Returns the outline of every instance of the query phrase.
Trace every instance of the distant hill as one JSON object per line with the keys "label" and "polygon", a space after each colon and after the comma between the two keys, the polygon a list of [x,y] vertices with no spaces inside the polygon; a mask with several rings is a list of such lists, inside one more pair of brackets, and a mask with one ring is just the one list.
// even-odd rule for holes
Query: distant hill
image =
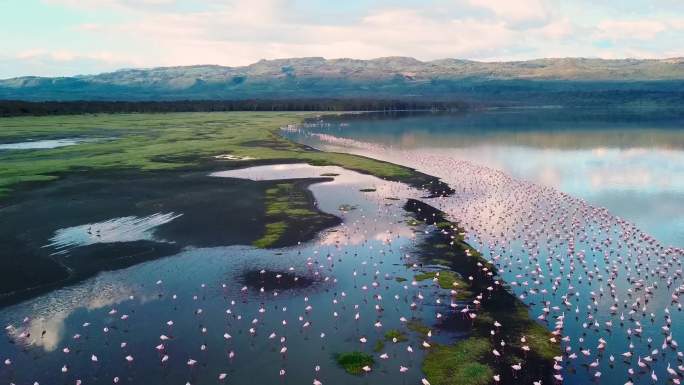
{"label": "distant hill", "polygon": [[243,67],[205,65],[143,69],[124,69],[109,73],[54,78],[26,77],[0,80],[0,99],[37,101],[54,100],[147,101],[170,100],[323,99],[372,99],[458,101],[480,105],[589,105],[598,103],[635,104],[662,103],[675,106],[684,100],[684,58],[641,60],[632,59],[614,60],[579,58],[545,59],[508,62],[482,62],[453,59],[446,59],[425,62],[406,57],[388,57],[369,60],[312,58],[265,60]]}

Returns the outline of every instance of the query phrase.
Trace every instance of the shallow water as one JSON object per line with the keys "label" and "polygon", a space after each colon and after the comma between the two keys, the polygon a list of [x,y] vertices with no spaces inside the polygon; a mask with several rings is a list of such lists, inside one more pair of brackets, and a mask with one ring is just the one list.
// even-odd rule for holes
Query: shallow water
{"label": "shallow water", "polygon": [[[423,376],[419,367],[424,352],[419,347],[423,339],[413,333],[407,343],[387,344],[383,350],[391,356],[385,361],[372,348],[388,329],[397,328],[408,332],[400,318],[422,318],[427,325],[436,324],[436,297],[449,295],[429,282],[412,285],[411,278],[416,272],[405,265],[412,260],[412,249],[422,235],[404,222],[403,201],[386,200],[387,196],[405,198],[418,194],[405,186],[337,168],[291,165],[261,167],[215,174],[214,177],[251,177],[269,180],[289,175],[299,177],[338,173],[334,180],[310,186],[320,209],[344,217],[344,223],[321,234],[317,240],[287,249],[261,250],[245,246],[202,248],[189,247],[179,254],[116,271],[105,272],[80,284],[64,288],[0,311],[0,325],[14,325],[6,331],[8,337],[0,340],[0,358],[12,361],[0,368],[0,380],[4,383],[72,383],[80,378],[84,384],[111,384],[117,376],[120,384],[217,383],[220,373],[228,374],[223,383],[239,384],[272,383],[310,384],[316,378],[325,384],[418,383]],[[287,272],[314,282],[309,287],[258,291],[259,282],[244,283],[244,273],[263,270]],[[350,376],[335,364],[333,353],[360,350],[376,356],[372,372],[363,376]],[[435,329],[434,341],[451,341],[458,335]],[[370,187],[378,188],[375,193],[358,191]],[[409,367],[408,373],[399,373],[400,365]],[[198,361],[194,366],[187,365],[190,359]],[[340,211],[340,205],[354,209]],[[401,275],[407,282],[394,280]],[[423,301],[415,297],[422,292]],[[365,345],[358,339],[367,337]],[[286,354],[279,353],[286,346]]]}
{"label": "shallow water", "polygon": [[181,216],[183,214],[167,213],[157,213],[155,214],[141,218],[133,216],[123,217],[110,219],[106,221],[81,225],[67,228],[59,229],[44,247],[55,248],[57,254],[66,253],[69,249],[101,243],[131,242],[142,240],[158,241],[163,242],[163,240],[155,238],[154,229],[159,226],[168,223]]}
{"label": "shallow water", "polygon": [[[563,110],[520,110],[451,115],[361,115],[349,119],[337,118],[317,125],[312,132],[390,146],[395,149],[426,150],[436,155],[465,160],[502,171],[514,177],[546,185],[586,200],[593,205],[607,208],[612,213],[633,222],[665,244],[684,247],[684,132],[684,115],[660,113],[649,114],[630,112],[612,113],[601,111]],[[297,140],[316,145],[316,138],[297,137]]]}
{"label": "shallow water", "polygon": [[[679,296],[684,290],[682,278],[683,249],[665,247],[669,243],[681,244],[678,213],[684,200],[668,203],[664,195],[681,196],[681,170],[682,136],[678,120],[652,123],[624,119],[603,128],[603,118],[594,117],[582,131],[582,120],[535,111],[522,113],[522,117],[511,112],[485,114],[481,116],[411,116],[408,121],[361,116],[310,125],[299,131],[289,130],[286,135],[315,147],[355,153],[406,165],[441,178],[457,190],[453,196],[429,200],[467,228],[466,239],[494,263],[515,294],[530,306],[530,315],[557,332],[565,352],[557,372],[569,384],[585,384],[592,381],[611,384],[651,383],[652,372],[663,382],[670,378],[667,365],[679,372],[684,356],[677,343],[684,337],[684,318]],[[651,164],[659,178],[670,182],[639,187],[628,177],[623,178],[631,183],[629,188],[622,186],[618,177],[595,187],[581,176],[598,167],[615,167],[617,176],[622,168],[634,169],[643,164]],[[617,214],[590,201],[595,188],[616,205]],[[614,166],[602,163],[603,152],[632,153],[636,145],[646,156],[613,156]],[[552,183],[536,177],[547,166],[563,177]],[[639,223],[656,214],[659,225],[642,231]],[[614,201],[626,191],[633,191],[638,199]],[[673,216],[649,211],[649,207],[661,205]],[[442,128],[432,136],[431,123]],[[426,130],[428,139],[414,139]],[[626,136],[618,127],[635,131]],[[651,130],[651,123],[665,126]],[[493,159],[505,160],[494,165]],[[594,148],[613,148],[599,151]]]}
{"label": "shallow water", "polygon": [[77,145],[86,142],[91,142],[100,141],[105,139],[63,138],[62,138],[60,139],[51,139],[30,141],[10,143],[0,143],[0,150],[20,150],[43,149],[49,149]]}

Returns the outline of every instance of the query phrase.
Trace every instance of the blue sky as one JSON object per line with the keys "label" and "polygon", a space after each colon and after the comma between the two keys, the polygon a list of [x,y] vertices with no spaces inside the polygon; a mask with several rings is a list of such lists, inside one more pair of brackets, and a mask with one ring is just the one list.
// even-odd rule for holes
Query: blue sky
{"label": "blue sky", "polygon": [[202,64],[245,65],[261,59],[308,56],[370,58],[385,56],[413,56],[423,61],[449,57],[488,61],[517,60],[545,57],[660,58],[684,56],[684,2],[679,0],[425,0],[364,1],[276,0],[0,0],[0,78],[28,75],[55,76],[96,73],[123,68]]}

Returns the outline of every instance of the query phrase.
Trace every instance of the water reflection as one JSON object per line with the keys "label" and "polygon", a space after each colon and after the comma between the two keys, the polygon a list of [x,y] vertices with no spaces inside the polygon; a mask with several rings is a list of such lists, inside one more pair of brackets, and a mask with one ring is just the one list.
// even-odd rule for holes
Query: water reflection
{"label": "water reflection", "polygon": [[17,324],[7,323],[12,326],[8,333],[14,343],[27,347],[36,347],[48,352],[56,350],[67,339],[66,330],[67,320],[72,319],[74,314],[82,310],[89,312],[109,307],[127,300],[134,300],[133,291],[126,285],[119,282],[113,282],[106,279],[97,278],[78,286],[60,289],[42,299],[31,303],[31,311]]}
{"label": "water reflection", "polygon": [[315,122],[316,132],[323,132],[340,137],[350,137],[363,142],[378,142],[404,148],[426,147],[433,148],[445,147],[449,148],[496,145],[520,147],[552,148],[564,150],[593,149],[599,147],[626,149],[633,148],[656,148],[680,150],[684,147],[684,139],[680,133],[684,125],[684,114],[680,112],[670,112],[664,111],[645,113],[634,110],[607,111],[582,109],[553,109],[549,110],[503,110],[466,113],[432,114],[421,113],[363,114],[336,116],[326,116],[323,121]]}
{"label": "water reflection", "polygon": [[101,243],[128,242],[143,240],[150,240],[163,241],[155,239],[154,232],[155,228],[162,225],[170,222],[183,215],[172,213],[156,213],[142,218],[131,216],[110,219],[103,222],[91,223],[57,230],[54,235],[44,247],[55,248],[57,254],[63,254],[76,247],[85,246]]}
{"label": "water reflection", "polygon": [[[288,135],[314,147],[354,153],[405,165],[441,178],[456,190],[453,196],[431,199],[430,203],[446,212],[467,229],[466,240],[494,264],[515,295],[529,305],[529,314],[554,332],[565,353],[559,359],[556,373],[565,384],[588,384],[600,377],[601,383],[616,384],[652,384],[652,374],[664,381],[672,377],[667,365],[679,369],[683,355],[678,343],[684,336],[680,326],[684,319],[683,305],[679,298],[684,292],[682,275],[684,248],[667,247],[668,240],[681,243],[682,237],[667,238],[669,226],[680,222],[666,213],[682,212],[681,186],[679,180],[682,164],[669,164],[665,159],[680,159],[680,152],[655,148],[616,149],[601,143],[595,144],[595,149],[569,149],[487,145],[464,148],[400,147],[397,143],[365,142],[353,139],[353,127],[361,118],[355,117],[340,138],[329,133],[339,128],[326,123],[313,125],[300,132],[289,131]],[[656,218],[656,222],[644,228],[634,225],[635,219]],[[604,206],[617,205],[618,210],[601,208],[596,202],[605,202]],[[587,170],[599,176],[593,186]],[[391,132],[396,121],[383,122]],[[628,170],[643,170],[630,179]],[[613,164],[623,172],[609,173]],[[648,166],[634,168],[634,162],[643,162]],[[659,178],[668,178],[669,182],[655,183]],[[567,194],[573,189],[586,195]],[[425,125],[430,125],[430,117],[423,117]],[[374,129],[380,123],[373,120]]]}
{"label": "water reflection", "polygon": [[[512,176],[550,186],[608,209],[614,214],[628,219],[656,236],[664,243],[684,247],[684,184],[684,117],[676,113],[641,114],[628,111],[615,112],[575,110],[503,111],[450,115],[433,114],[388,116],[384,115],[362,115],[328,118],[314,124],[303,136],[293,132],[286,133],[299,141],[315,146],[324,141],[327,149],[350,146],[345,140],[386,145],[399,150],[425,150],[437,155],[468,161],[503,171]],[[326,139],[326,135],[336,138],[334,142]],[[664,213],[661,207],[668,207],[669,211]]]}
{"label": "water reflection", "polygon": [[[419,383],[422,376],[419,364],[425,352],[418,348],[424,337],[410,333],[403,319],[421,318],[426,325],[438,324],[436,298],[448,304],[449,293],[430,282],[409,284],[415,271],[406,264],[420,235],[405,222],[404,199],[388,201],[387,197],[410,198],[419,193],[403,185],[339,169],[291,165],[285,167],[298,177],[340,173],[325,182],[310,186],[321,210],[344,216],[344,223],[324,233],[318,240],[295,247],[276,250],[263,250],[240,246],[203,248],[189,248],[174,256],[144,263],[122,270],[106,272],[84,282],[3,310],[0,314],[1,325],[12,325],[8,333],[11,338],[0,341],[0,357],[11,359],[11,367],[0,369],[0,380],[6,383],[65,383],[111,384],[114,378],[127,384],[216,383],[223,373],[232,384],[275,383],[312,383],[314,378],[328,384]],[[362,350],[376,357],[372,372],[363,376],[349,376],[334,362],[333,353]],[[286,287],[244,282],[251,272],[284,272],[312,283]],[[374,345],[390,328],[409,332],[410,340],[396,344],[388,343],[377,353]],[[271,166],[246,172],[264,179],[283,176],[281,168]],[[458,332],[433,330],[432,342],[447,342],[458,336]],[[374,192],[360,192],[371,185],[378,189]],[[354,206],[353,210],[339,211],[342,205]],[[407,373],[399,373],[399,365],[409,368]],[[221,177],[237,177],[236,173],[223,173]],[[383,352],[389,356],[386,360],[376,358]]]}

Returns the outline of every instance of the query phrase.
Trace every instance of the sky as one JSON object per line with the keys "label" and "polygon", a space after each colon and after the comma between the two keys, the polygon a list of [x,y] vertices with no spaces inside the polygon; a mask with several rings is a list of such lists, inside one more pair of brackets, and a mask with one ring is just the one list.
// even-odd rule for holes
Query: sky
{"label": "sky", "polygon": [[107,72],[122,68],[209,64],[236,66],[247,65],[262,59],[315,56],[366,59],[388,56],[410,56],[422,60],[453,58],[489,61],[521,60],[545,57],[661,58],[684,56],[684,0],[375,0],[27,0],[0,0],[0,78],[34,75],[39,76],[66,76]]}

